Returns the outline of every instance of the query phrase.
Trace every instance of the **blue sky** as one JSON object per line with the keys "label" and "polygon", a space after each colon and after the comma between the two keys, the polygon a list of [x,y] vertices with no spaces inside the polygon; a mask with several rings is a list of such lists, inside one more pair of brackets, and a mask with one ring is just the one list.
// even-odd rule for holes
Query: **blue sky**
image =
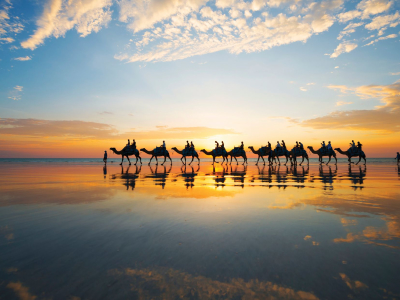
{"label": "blue sky", "polygon": [[[400,108],[400,62],[399,57],[400,5],[398,1],[367,0],[359,1],[328,0],[324,1],[290,0],[222,0],[214,1],[196,0],[130,1],[93,0],[71,1],[53,0],[45,1],[2,1],[0,19],[0,70],[2,79],[0,83],[0,139],[4,144],[42,136],[66,137],[61,136],[42,129],[34,135],[19,120],[32,119],[49,121],[49,127],[54,126],[53,121],[75,121],[92,122],[113,127],[115,138],[133,134],[155,143],[160,135],[153,136],[154,131],[167,134],[179,133],[173,141],[179,143],[183,132],[188,132],[188,138],[201,139],[204,145],[220,137],[237,144],[242,138],[258,144],[258,139],[303,139],[310,142],[337,138],[340,142],[357,134],[375,145],[385,143],[394,149],[397,145],[392,141],[399,138],[400,121],[396,121]],[[93,134],[93,125],[88,125],[91,133],[84,135],[71,124],[68,138],[99,140],[103,133]],[[203,135],[191,128],[214,128],[213,135]]]}

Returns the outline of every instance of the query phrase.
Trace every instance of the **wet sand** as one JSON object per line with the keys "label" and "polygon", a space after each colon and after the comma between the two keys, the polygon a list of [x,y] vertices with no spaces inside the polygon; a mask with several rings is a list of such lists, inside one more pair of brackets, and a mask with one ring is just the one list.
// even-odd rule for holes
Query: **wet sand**
{"label": "wet sand", "polygon": [[256,167],[253,160],[247,168],[241,165],[211,167],[210,162],[184,167],[178,162],[150,168],[146,163],[141,167],[110,164],[105,168],[100,164],[38,163],[0,163],[0,299],[254,299],[377,299],[381,298],[400,299],[400,169],[394,163],[380,162],[350,167],[344,163],[321,167],[315,163],[301,167]]}

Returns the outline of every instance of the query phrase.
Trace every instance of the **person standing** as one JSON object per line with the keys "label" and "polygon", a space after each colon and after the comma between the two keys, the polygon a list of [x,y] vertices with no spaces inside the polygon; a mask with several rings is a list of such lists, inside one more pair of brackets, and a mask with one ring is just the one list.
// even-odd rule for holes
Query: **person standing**
{"label": "person standing", "polygon": [[103,163],[104,162],[106,165],[107,161],[107,151],[104,151]]}
{"label": "person standing", "polygon": [[397,159],[397,164],[399,164],[400,160],[400,153],[398,152],[397,151],[397,155],[395,159]]}

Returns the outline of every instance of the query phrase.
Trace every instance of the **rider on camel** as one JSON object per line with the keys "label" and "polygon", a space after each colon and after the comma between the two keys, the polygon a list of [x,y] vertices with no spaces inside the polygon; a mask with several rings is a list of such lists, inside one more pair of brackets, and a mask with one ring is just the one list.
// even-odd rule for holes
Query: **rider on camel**
{"label": "rider on camel", "polygon": [[136,142],[134,138],[132,141],[131,147],[132,149],[136,149]]}
{"label": "rider on camel", "polygon": [[299,146],[301,150],[304,150],[304,147],[302,143],[300,142],[299,141]]}
{"label": "rider on camel", "polygon": [[283,139],[282,141],[282,148],[286,150],[286,145]]}
{"label": "rider on camel", "polygon": [[242,140],[240,147],[239,145],[239,148],[243,150],[244,149],[244,145]]}
{"label": "rider on camel", "polygon": [[329,141],[327,147],[328,151],[332,151],[332,148],[331,141]]}
{"label": "rider on camel", "polygon": [[216,146],[215,147],[216,151],[219,147],[219,144],[216,140],[215,142]]}

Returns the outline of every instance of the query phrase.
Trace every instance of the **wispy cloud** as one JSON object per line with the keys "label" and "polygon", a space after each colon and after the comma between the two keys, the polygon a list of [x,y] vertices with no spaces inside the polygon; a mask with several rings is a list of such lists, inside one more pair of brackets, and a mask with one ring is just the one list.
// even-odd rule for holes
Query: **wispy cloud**
{"label": "wispy cloud", "polygon": [[31,57],[30,56],[27,56],[23,57],[17,57],[12,60],[23,61],[27,61],[31,60]]}
{"label": "wispy cloud", "polygon": [[10,11],[12,8],[11,2],[7,1],[4,3],[2,3],[2,7],[0,10],[0,43],[11,43],[15,41],[14,37],[10,37],[10,35],[14,35],[21,32],[22,31],[24,27],[22,23],[20,22],[18,17],[15,17],[10,14]]}
{"label": "wispy cloud", "polygon": [[92,138],[105,140],[109,139],[113,140],[118,139],[123,139],[127,136],[133,136],[138,139],[146,140],[157,139],[184,139],[189,136],[195,139],[203,139],[218,135],[236,134],[236,132],[230,129],[203,127],[171,127],[163,126],[153,130],[149,130],[122,132],[118,131],[114,126],[107,124],[95,122],[90,122],[70,120],[59,120],[19,119],[4,118],[0,119],[0,134],[7,135],[18,135],[36,137],[55,137],[66,138],[83,139]]}
{"label": "wispy cloud", "polygon": [[354,102],[339,101],[337,101],[336,104],[336,106],[340,106],[352,104]]}
{"label": "wispy cloud", "polygon": [[74,28],[83,38],[92,32],[98,32],[101,28],[106,26],[111,20],[111,13],[110,8],[112,4],[112,0],[72,0],[68,1],[58,0],[50,0],[45,6],[42,16],[36,21],[37,28],[33,34],[26,40],[21,43],[22,48],[28,48],[32,50],[43,44],[45,39],[51,37],[57,38],[65,35],[66,32]]}
{"label": "wispy cloud", "polygon": [[396,75],[394,76],[399,75],[400,75],[400,72],[395,72],[393,73],[389,73],[392,75]]}
{"label": "wispy cloud", "polygon": [[303,87],[300,87],[300,90],[304,92],[308,90],[307,89]]}
{"label": "wispy cloud", "polygon": [[102,111],[104,112],[100,112],[97,114],[104,115],[113,115],[113,113],[108,111]]}
{"label": "wispy cloud", "polygon": [[374,109],[368,110],[335,111],[328,115],[300,122],[299,125],[316,129],[338,129],[361,130],[392,132],[400,132],[400,80],[390,85],[370,85],[357,87],[353,88],[342,85],[331,85],[327,87],[348,94],[354,94],[363,99],[369,99],[374,98],[379,99],[382,104],[375,107]]}
{"label": "wispy cloud", "polygon": [[397,36],[397,34],[390,34],[390,35],[383,37],[378,38],[372,41],[365,45],[366,46],[372,45],[373,44],[379,41],[389,39],[396,38]]}
{"label": "wispy cloud", "polygon": [[347,53],[352,51],[358,47],[357,43],[346,41],[341,43],[340,43],[330,57],[333,58],[335,58],[344,53]]}
{"label": "wispy cloud", "polygon": [[9,94],[8,98],[13,100],[16,101],[21,100],[21,93],[23,90],[23,86],[20,86],[18,85],[14,87],[13,90],[10,91]]}

